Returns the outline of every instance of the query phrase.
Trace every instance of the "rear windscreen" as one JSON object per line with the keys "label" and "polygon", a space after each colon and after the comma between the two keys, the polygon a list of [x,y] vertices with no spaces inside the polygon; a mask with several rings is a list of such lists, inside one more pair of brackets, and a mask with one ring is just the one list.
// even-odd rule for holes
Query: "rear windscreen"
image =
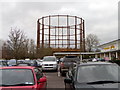
{"label": "rear windscreen", "polygon": [[0,73],[2,73],[0,76],[1,79],[2,77],[2,82],[0,82],[0,86],[3,85],[10,85],[14,86],[15,85],[21,84],[24,85],[22,84],[27,85],[33,85],[34,83],[34,77],[31,69],[0,69]]}
{"label": "rear windscreen", "polygon": [[65,58],[77,58],[77,56],[65,56]]}

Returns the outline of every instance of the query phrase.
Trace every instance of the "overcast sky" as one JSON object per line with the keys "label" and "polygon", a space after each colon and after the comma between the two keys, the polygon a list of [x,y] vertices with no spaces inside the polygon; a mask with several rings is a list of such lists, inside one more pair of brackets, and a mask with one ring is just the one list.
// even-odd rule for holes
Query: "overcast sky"
{"label": "overcast sky", "polygon": [[[105,43],[118,39],[118,1],[120,0],[75,0],[67,1],[63,0],[56,2],[53,0],[50,2],[42,0],[40,3],[40,1],[38,2],[34,0],[34,1],[24,2],[17,0],[13,0],[10,2],[9,2],[5,0],[0,0],[0,16],[1,14],[0,21],[0,39],[6,40],[7,38],[8,40],[8,35],[11,28],[16,28],[20,29],[24,31],[28,37],[34,39],[36,42],[37,32],[37,27],[36,23],[38,18],[41,18],[42,16],[55,15],[61,14],[64,15],[71,15],[81,17],[85,20],[85,29],[86,35],[91,33],[96,34],[101,41],[99,42],[104,43]],[[7,2],[4,2],[5,1]]]}

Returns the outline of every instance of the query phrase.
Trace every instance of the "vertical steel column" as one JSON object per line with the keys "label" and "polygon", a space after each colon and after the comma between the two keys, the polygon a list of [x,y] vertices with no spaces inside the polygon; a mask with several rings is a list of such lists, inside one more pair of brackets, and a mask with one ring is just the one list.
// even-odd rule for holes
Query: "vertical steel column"
{"label": "vertical steel column", "polygon": [[85,26],[84,25],[85,21],[83,19],[83,51],[85,51]]}
{"label": "vertical steel column", "polygon": [[59,14],[58,16],[58,49],[59,47]]}
{"label": "vertical steel column", "polygon": [[55,27],[55,49],[56,47],[56,25]]}
{"label": "vertical steel column", "polygon": [[80,50],[83,51],[83,43],[82,39],[83,35],[82,30],[82,17],[81,19],[80,23],[81,21],[80,26]]}
{"label": "vertical steel column", "polygon": [[42,49],[44,46],[44,17],[42,17]]}
{"label": "vertical steel column", "polygon": [[37,49],[41,48],[40,47],[40,25],[39,20],[38,18],[37,25]]}
{"label": "vertical steel column", "polygon": [[69,16],[67,14],[67,48],[70,48],[70,36],[69,23]]}
{"label": "vertical steel column", "polygon": [[75,15],[75,49],[77,49],[77,17]]}
{"label": "vertical steel column", "polygon": [[50,31],[50,21],[51,23],[50,19],[51,20],[49,15],[49,49],[50,47],[50,43],[51,39],[50,41],[50,34],[51,36]]}
{"label": "vertical steel column", "polygon": [[62,48],[63,46],[63,26],[62,28]]}

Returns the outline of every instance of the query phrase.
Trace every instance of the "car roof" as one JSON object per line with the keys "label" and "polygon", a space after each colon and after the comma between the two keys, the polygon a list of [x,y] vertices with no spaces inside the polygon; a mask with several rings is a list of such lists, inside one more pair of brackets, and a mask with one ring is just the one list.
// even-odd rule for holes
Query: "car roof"
{"label": "car roof", "polygon": [[36,67],[28,66],[12,66],[8,67],[0,67],[0,69],[34,69]]}
{"label": "car roof", "polygon": [[54,56],[45,56],[44,58],[52,57],[57,58]]}
{"label": "car roof", "polygon": [[88,65],[111,65],[115,63],[105,62],[86,62],[84,63],[80,63],[79,66]]}
{"label": "car roof", "polygon": [[4,60],[0,59],[0,61],[6,61],[8,60]]}

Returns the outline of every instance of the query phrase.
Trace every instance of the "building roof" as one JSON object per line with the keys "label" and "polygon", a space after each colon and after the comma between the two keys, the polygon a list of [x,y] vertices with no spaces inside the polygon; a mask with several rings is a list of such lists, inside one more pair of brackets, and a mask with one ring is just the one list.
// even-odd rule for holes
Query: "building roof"
{"label": "building roof", "polygon": [[70,54],[68,55],[75,54],[73,55],[85,54],[95,54],[95,52],[57,52],[53,54],[56,55],[63,55],[68,54],[66,55]]}
{"label": "building roof", "polygon": [[118,41],[120,41],[120,39],[116,39],[118,40],[114,40],[103,44],[99,45],[99,47],[104,45],[112,43]]}

